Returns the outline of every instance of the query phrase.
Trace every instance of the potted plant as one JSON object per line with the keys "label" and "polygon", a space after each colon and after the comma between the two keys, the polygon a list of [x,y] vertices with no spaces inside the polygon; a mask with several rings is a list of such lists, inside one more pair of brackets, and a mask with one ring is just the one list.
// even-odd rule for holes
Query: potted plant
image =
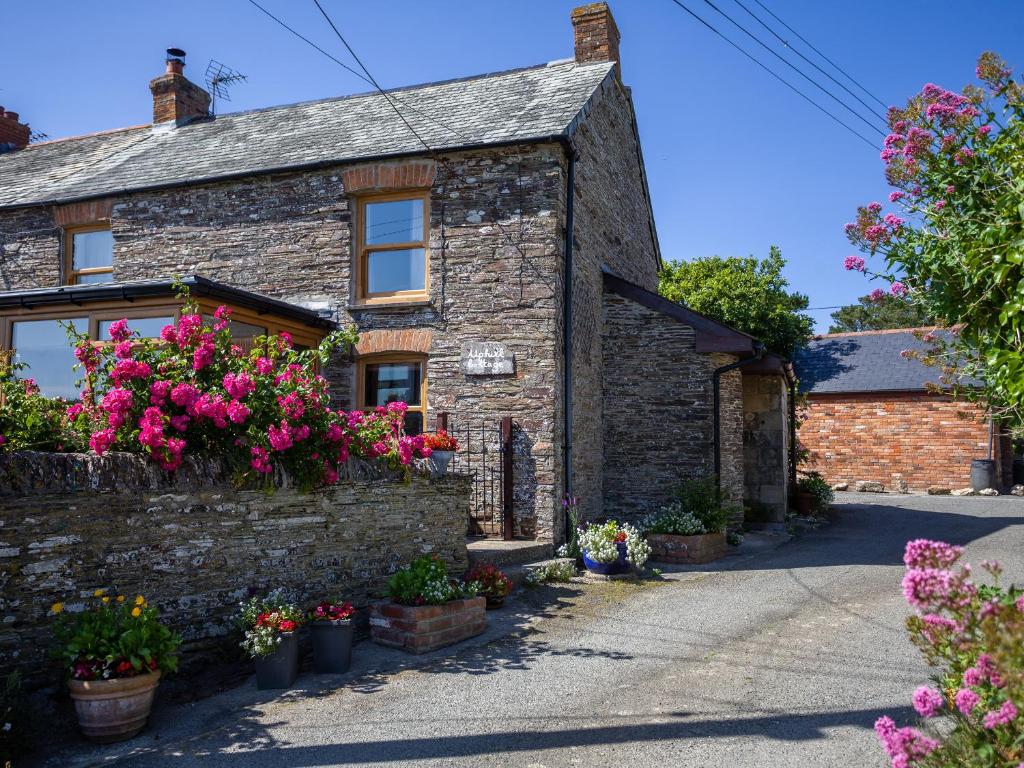
{"label": "potted plant", "polygon": [[257,689],[289,688],[296,678],[298,670],[298,654],[297,631],[302,622],[303,614],[298,606],[286,600],[280,591],[275,591],[264,597],[254,597],[241,605],[240,623],[244,636],[241,646],[255,662]]}
{"label": "potted plant", "polygon": [[826,513],[834,500],[834,492],[826,480],[817,471],[811,471],[799,479],[797,485],[797,510],[800,515],[807,516]]}
{"label": "potted plant", "polygon": [[740,511],[724,501],[713,476],[688,480],[676,491],[674,500],[642,522],[646,539],[652,550],[652,559],[665,562],[696,564],[710,562],[724,556],[727,550],[727,526],[731,517]]}
{"label": "potted plant", "polygon": [[436,432],[424,435],[424,446],[430,450],[428,461],[431,470],[438,475],[444,475],[458,448],[458,440],[443,429]]}
{"label": "potted plant", "polygon": [[485,597],[479,596],[476,582],[463,583],[450,579],[444,562],[435,556],[423,556],[394,574],[388,582],[389,602],[371,604],[371,637],[376,643],[401,648],[418,654],[452,644],[481,633],[486,628]]}
{"label": "potted plant", "polygon": [[176,671],[180,637],[159,621],[158,612],[140,595],[130,601],[123,595],[110,596],[103,590],[97,590],[93,601],[80,611],[65,611],[63,602],[55,602],[51,609],[57,617],[55,631],[58,643],[56,652],[63,662],[68,674],[68,685],[82,732],[88,739],[103,743],[125,740],[135,735],[145,726],[162,673]]}
{"label": "potted plant", "polygon": [[474,567],[466,573],[463,580],[468,584],[475,584],[479,595],[485,596],[487,609],[499,608],[512,589],[512,580],[493,564],[483,564]]}
{"label": "potted plant", "polygon": [[351,618],[354,612],[353,606],[347,602],[337,603],[329,601],[322,601],[308,614],[312,638],[314,671],[318,673],[346,673],[350,668],[353,633],[353,624]]}
{"label": "potted plant", "polygon": [[639,531],[631,525],[611,520],[603,524],[592,523],[579,535],[579,542],[585,567],[592,573],[607,575],[626,573],[632,568],[638,569],[642,568],[650,553],[650,548],[640,535]]}

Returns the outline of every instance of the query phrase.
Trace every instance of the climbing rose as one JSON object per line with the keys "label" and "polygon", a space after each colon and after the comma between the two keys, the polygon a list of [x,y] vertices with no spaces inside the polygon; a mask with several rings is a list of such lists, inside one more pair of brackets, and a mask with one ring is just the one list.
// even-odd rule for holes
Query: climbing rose
{"label": "climbing rose", "polygon": [[100,455],[102,455],[109,450],[116,440],[116,431],[112,428],[108,428],[92,433],[89,443],[93,451]]}
{"label": "climbing rose", "polygon": [[116,342],[122,342],[130,338],[131,332],[128,326],[128,320],[124,318],[111,323],[108,331],[111,339]]}

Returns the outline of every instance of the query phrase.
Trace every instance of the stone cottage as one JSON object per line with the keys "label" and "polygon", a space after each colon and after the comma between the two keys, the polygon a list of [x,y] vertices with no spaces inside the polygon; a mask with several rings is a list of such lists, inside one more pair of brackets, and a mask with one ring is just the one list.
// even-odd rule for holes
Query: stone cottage
{"label": "stone cottage", "polygon": [[[588,517],[641,515],[663,503],[681,478],[714,472],[736,497],[761,493],[781,516],[787,480],[786,367],[747,336],[656,296],[660,255],[633,104],[619,66],[619,33],[607,4],[596,3],[573,10],[574,58],[539,66],[400,89],[229,114],[209,115],[209,94],[186,78],[181,56],[168,57],[165,73],[152,81],[153,123],[32,145],[17,114],[0,112],[0,263],[0,346],[13,350],[49,394],[73,396],[70,352],[54,319],[72,320],[99,340],[113,318],[128,316],[139,331],[151,335],[178,310],[172,279],[183,276],[205,311],[222,302],[236,307],[232,329],[240,340],[287,329],[301,346],[315,344],[335,324],[357,325],[360,343],[326,370],[338,406],[364,409],[399,398],[409,403],[406,429],[414,433],[443,423],[468,441],[461,458],[477,478],[483,507],[476,530],[556,542],[565,534],[561,499],[575,494]],[[495,476],[497,424],[508,417],[513,425],[511,472]],[[490,500],[498,492],[510,525],[496,527]]]}
{"label": "stone cottage", "polygon": [[[990,419],[985,407],[953,399],[938,386],[941,371],[901,354],[904,350],[925,350],[929,345],[914,335],[915,328],[819,335],[794,360],[805,402],[798,440],[808,452],[808,468],[820,471],[830,483],[866,481],[882,484],[886,490],[924,490],[932,486],[954,489],[971,486],[971,461],[990,458],[996,461],[996,486],[1003,491],[1012,481],[1012,448],[1009,438]],[[981,382],[962,381],[967,387]],[[935,329],[917,329],[923,334]]]}

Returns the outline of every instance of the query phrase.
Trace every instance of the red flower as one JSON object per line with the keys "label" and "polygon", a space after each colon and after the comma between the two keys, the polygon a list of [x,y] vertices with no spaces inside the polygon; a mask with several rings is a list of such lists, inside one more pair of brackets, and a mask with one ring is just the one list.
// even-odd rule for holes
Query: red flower
{"label": "red flower", "polygon": [[279,630],[283,632],[290,632],[294,631],[298,627],[295,621],[285,619],[279,622]]}
{"label": "red flower", "polygon": [[256,625],[258,627],[265,626],[269,624],[270,613],[262,613],[257,616]]}
{"label": "red flower", "polygon": [[115,669],[116,674],[119,676],[126,676],[134,672],[134,667],[128,660],[122,660]]}
{"label": "red flower", "polygon": [[615,538],[615,542],[620,543],[625,542],[627,537],[625,532],[619,532]]}

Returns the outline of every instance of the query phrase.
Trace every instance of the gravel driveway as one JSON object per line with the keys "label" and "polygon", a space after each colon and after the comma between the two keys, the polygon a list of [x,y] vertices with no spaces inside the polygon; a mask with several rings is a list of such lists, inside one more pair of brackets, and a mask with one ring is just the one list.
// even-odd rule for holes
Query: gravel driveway
{"label": "gravel driveway", "polygon": [[902,624],[907,610],[900,593],[902,547],[909,538],[930,537],[966,544],[970,561],[996,557],[1005,564],[1008,578],[1024,582],[1024,498],[966,498],[841,494],[832,522],[772,551],[730,558],[718,571],[670,573],[662,583],[639,585],[615,583],[550,590],[556,602],[529,631],[426,662],[427,666],[391,674],[364,672],[337,688],[307,689],[282,699],[257,698],[250,686],[160,717],[153,734],[131,749],[97,751],[83,764],[247,768],[259,766],[520,766],[527,768],[566,766],[771,766],[884,766],[871,726],[883,712],[909,721],[908,696],[928,673],[907,640]]}

